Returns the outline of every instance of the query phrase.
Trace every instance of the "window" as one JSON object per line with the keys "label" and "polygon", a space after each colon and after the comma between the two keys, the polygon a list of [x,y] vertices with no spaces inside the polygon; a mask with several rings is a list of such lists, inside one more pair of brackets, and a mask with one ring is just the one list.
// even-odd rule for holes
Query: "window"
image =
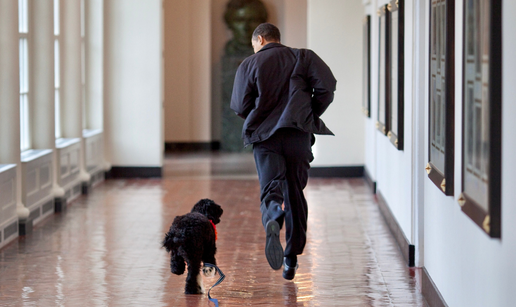
{"label": "window", "polygon": [[23,151],[31,148],[30,139],[29,94],[29,17],[29,13],[28,0],[18,0],[19,10],[19,67],[20,71],[19,75],[20,79],[20,149]]}
{"label": "window", "polygon": [[432,0],[430,14],[430,46],[429,123],[429,161],[426,168],[429,178],[446,195],[453,195],[454,171],[454,59],[454,1],[446,0]]}
{"label": "window", "polygon": [[501,25],[502,21],[501,10],[501,0],[490,1],[484,0],[466,0],[464,5],[463,94],[463,115],[462,192],[458,200],[464,212],[491,237],[501,237],[501,232],[501,82]]}
{"label": "window", "polygon": [[60,0],[54,0],[54,65],[55,87],[55,138],[62,138],[61,117],[60,91],[60,46],[59,42],[60,28]]}
{"label": "window", "polygon": [[85,39],[86,31],[85,8],[85,0],[81,0],[80,4],[81,12],[81,88],[82,94],[81,92],[82,115],[82,128],[85,129],[87,128],[87,114],[86,91],[86,50]]}

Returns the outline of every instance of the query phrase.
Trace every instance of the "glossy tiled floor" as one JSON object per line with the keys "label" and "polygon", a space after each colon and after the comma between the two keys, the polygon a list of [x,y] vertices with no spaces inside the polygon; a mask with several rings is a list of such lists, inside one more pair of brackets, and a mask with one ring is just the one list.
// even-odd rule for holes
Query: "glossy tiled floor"
{"label": "glossy tiled floor", "polygon": [[[109,180],[94,188],[91,194],[73,202],[65,214],[56,214],[39,224],[32,234],[21,238],[0,250],[0,306],[213,306],[204,295],[183,295],[185,276],[172,275],[169,271],[168,256],[160,246],[160,241],[175,216],[187,213],[198,199],[208,197],[222,205],[225,211],[217,228],[219,233],[217,258],[219,266],[226,275],[226,280],[211,291],[212,297],[217,298],[220,306],[426,306],[416,284],[418,272],[407,268],[375,204],[374,199],[362,179],[310,179],[306,192],[309,205],[309,220],[308,241],[304,255],[299,257],[300,267],[293,282],[285,281],[281,276],[281,272],[270,269],[263,252],[265,238],[259,215],[259,190],[251,155],[180,155],[167,157],[165,164],[165,177],[161,180]],[[204,280],[207,286],[215,282],[214,278]]]}

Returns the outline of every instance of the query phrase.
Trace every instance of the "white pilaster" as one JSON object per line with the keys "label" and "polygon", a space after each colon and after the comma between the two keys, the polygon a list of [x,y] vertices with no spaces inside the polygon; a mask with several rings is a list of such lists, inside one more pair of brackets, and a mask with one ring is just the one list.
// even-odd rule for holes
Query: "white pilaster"
{"label": "white pilaster", "polygon": [[62,117],[63,137],[68,138],[81,138],[80,163],[80,178],[82,182],[88,182],[90,177],[85,168],[85,151],[82,130],[83,132],[83,120],[81,71],[82,67],[81,62],[81,0],[67,0],[61,2],[61,19],[62,25],[61,29],[62,37],[62,77],[61,81],[62,87]]}
{"label": "white pilaster", "polygon": [[32,144],[34,149],[53,149],[53,191],[54,197],[60,197],[64,196],[64,189],[58,185],[57,180],[58,176],[57,153],[55,143],[55,111],[54,64],[54,26],[53,22],[54,4],[54,0],[39,0],[32,2],[33,8],[33,27],[32,31],[33,35],[32,47],[33,51],[32,64],[33,73],[32,82],[33,93],[38,93],[32,96],[32,115],[31,119],[32,139]]}

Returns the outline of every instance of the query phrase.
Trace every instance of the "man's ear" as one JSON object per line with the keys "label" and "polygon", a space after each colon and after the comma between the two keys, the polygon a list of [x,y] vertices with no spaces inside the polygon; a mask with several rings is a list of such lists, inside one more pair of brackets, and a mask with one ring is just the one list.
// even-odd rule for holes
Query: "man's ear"
{"label": "man's ear", "polygon": [[262,46],[263,46],[265,41],[263,37],[264,36],[258,35],[257,39],[261,47]]}

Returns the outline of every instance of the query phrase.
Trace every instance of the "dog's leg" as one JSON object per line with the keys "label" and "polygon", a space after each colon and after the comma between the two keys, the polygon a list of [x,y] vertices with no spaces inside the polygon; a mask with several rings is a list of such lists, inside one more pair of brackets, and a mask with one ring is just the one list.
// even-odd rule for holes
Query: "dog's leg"
{"label": "dog's leg", "polygon": [[174,250],[171,254],[171,258],[170,265],[171,271],[173,274],[180,275],[184,273],[185,269],[185,262],[184,258],[176,254]]}
{"label": "dog's leg", "polygon": [[197,276],[197,282],[200,288],[200,293],[205,293],[205,289],[202,276],[200,273]]}
{"label": "dog's leg", "polygon": [[199,294],[203,293],[202,290],[202,282],[200,285],[198,282],[198,278],[200,274],[201,265],[201,261],[200,257],[196,257],[195,259],[189,259],[188,262],[188,274],[186,279],[185,292],[187,294]]}
{"label": "dog's leg", "polygon": [[[216,247],[214,242],[210,242],[212,243],[206,244],[203,255],[203,263],[207,263],[211,264],[216,265],[216,261],[215,257]],[[204,266],[203,269],[203,274],[207,277],[211,277],[215,276],[216,270],[212,267],[208,267]]]}

